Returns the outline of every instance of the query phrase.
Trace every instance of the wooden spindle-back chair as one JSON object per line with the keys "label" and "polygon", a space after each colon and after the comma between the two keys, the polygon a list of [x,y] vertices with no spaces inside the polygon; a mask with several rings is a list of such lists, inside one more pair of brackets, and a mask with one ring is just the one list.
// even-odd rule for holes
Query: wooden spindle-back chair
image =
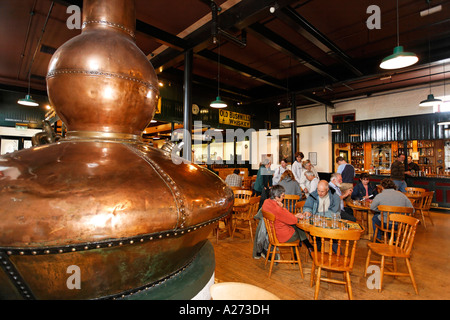
{"label": "wooden spindle-back chair", "polygon": [[[352,271],[355,258],[357,243],[361,236],[361,230],[350,230],[330,229],[318,227],[311,227],[310,232],[314,245],[313,260],[311,272],[311,288],[315,282],[315,290],[314,299],[317,300],[318,298],[321,281],[345,285],[346,291],[350,300],[353,299],[350,276],[350,272]],[[322,271],[344,273],[344,281],[326,277],[322,277]],[[333,244],[337,245],[336,253],[333,250]],[[319,240],[321,243],[321,250],[318,251]],[[316,266],[318,268],[316,277],[315,272]]]}
{"label": "wooden spindle-back chair", "polygon": [[285,194],[284,201],[283,199],[284,208],[288,209],[290,212],[295,214],[295,208],[296,202],[300,200],[300,196],[299,195],[295,195]]}
{"label": "wooden spindle-back chair", "polygon": [[234,194],[234,197],[237,198],[245,199],[249,200],[252,194],[252,191],[248,190],[244,190],[240,189],[238,190],[233,190]]}
{"label": "wooden spindle-back chair", "polygon": [[[272,271],[274,263],[275,262],[279,263],[298,264],[302,279],[304,278],[300,257],[299,250],[300,241],[298,239],[297,241],[280,243],[278,240],[275,230],[275,226],[274,226],[276,218],[273,213],[262,210],[263,218],[268,235],[269,244],[268,249],[266,256],[265,265],[266,265],[270,256],[271,259],[268,278],[270,278]],[[286,248],[290,248],[291,259],[286,260],[282,258],[281,254],[282,254],[281,250]],[[279,258],[276,257],[277,253],[277,247],[281,253]],[[295,249],[295,255],[293,254]]]}
{"label": "wooden spindle-back chair", "polygon": [[[383,205],[378,205],[378,209],[380,212],[379,216],[380,220],[380,225],[375,224],[375,230],[373,238],[373,242],[382,242],[387,243],[387,236],[390,230],[390,214],[404,214],[410,216],[414,212],[414,208],[410,207],[391,206]],[[378,230],[382,231],[383,235],[383,240],[378,239]]]}
{"label": "wooden spindle-back chair", "polygon": [[[254,216],[257,214],[260,200],[261,196],[257,196],[259,197],[250,197],[249,203],[247,211],[240,212],[235,214],[234,217],[233,229],[232,233],[232,237],[233,239],[234,235],[236,229],[241,230],[249,230],[250,232],[251,240],[253,244],[253,228],[252,223],[254,220]],[[241,222],[248,223],[248,224],[249,225],[244,227],[239,225]]]}
{"label": "wooden spindle-back chair", "polygon": [[[390,219],[392,223],[389,242],[387,243],[368,243],[369,252],[366,259],[365,276],[367,276],[367,269],[371,263],[380,263],[381,267],[379,286],[379,292],[381,292],[383,283],[383,275],[404,276],[409,276],[412,282],[416,294],[418,294],[418,289],[415,281],[410,262],[410,258],[416,231],[419,220],[413,217],[400,214],[391,214]],[[409,273],[398,272],[397,267],[396,258],[404,258]],[[385,264],[386,266],[385,257],[391,257],[393,261],[393,271],[386,271]],[[372,252],[381,255],[381,262],[370,260]]]}

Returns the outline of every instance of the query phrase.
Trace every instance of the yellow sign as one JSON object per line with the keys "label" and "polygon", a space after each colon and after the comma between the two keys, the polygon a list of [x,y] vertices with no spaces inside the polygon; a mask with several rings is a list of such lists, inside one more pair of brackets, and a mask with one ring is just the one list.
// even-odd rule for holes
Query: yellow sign
{"label": "yellow sign", "polygon": [[249,128],[250,128],[250,115],[243,114],[226,110],[220,109],[219,112],[219,123],[224,124],[242,127]]}
{"label": "yellow sign", "polygon": [[157,106],[155,112],[155,114],[161,114],[161,105],[162,99],[160,96],[158,99]]}

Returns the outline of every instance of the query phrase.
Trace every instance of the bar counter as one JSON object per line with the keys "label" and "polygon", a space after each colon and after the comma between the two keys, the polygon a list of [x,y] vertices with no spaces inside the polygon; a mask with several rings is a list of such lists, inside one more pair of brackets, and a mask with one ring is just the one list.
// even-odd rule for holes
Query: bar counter
{"label": "bar counter", "polygon": [[[432,208],[439,208],[446,209],[450,210],[450,178],[442,177],[437,177],[418,176],[414,177],[408,176],[406,179],[407,187],[414,187],[423,188],[429,191],[435,191],[432,204]],[[370,174],[370,181],[375,184],[379,184],[383,178],[390,178],[390,175],[374,175]],[[354,181],[355,184],[359,182],[359,174],[356,174]]]}

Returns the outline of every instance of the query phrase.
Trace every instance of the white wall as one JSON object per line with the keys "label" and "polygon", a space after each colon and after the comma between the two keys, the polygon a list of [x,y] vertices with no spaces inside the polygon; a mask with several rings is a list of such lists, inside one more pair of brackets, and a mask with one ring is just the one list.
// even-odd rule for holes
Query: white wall
{"label": "white wall", "polygon": [[[355,121],[398,117],[412,115],[433,113],[432,107],[428,108],[419,107],[420,101],[425,100],[430,92],[430,87],[427,85],[420,86],[376,94],[369,97],[358,97],[341,101],[334,101],[335,109],[329,108],[325,110],[325,105],[314,105],[304,106],[297,108],[297,132],[300,133],[300,151],[304,153],[306,160],[309,152],[317,152],[317,157],[318,163],[316,167],[319,172],[331,172],[334,159],[332,151],[332,140],[331,125],[326,124],[327,120],[331,124],[333,115],[338,114],[342,114],[355,112]],[[444,91],[444,83],[442,82],[432,86],[431,91],[435,97],[440,97],[450,93]],[[280,111],[280,119],[284,119],[287,114],[290,115],[290,109],[285,109]],[[289,134],[291,129],[281,129],[286,130]]]}

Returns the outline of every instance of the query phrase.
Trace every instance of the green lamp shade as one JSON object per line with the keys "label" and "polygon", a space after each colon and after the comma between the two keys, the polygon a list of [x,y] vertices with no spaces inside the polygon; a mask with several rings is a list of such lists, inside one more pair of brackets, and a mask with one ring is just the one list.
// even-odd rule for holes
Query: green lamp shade
{"label": "green lamp shade", "polygon": [[223,101],[221,100],[220,96],[217,96],[215,101],[212,101],[210,104],[211,107],[214,108],[226,108],[227,106],[227,104]]}
{"label": "green lamp shade", "polygon": [[285,115],[287,116],[280,122],[285,123],[292,123],[295,121],[291,119],[290,119],[289,115]]}
{"label": "green lamp shade", "polygon": [[18,100],[17,103],[22,105],[29,106],[37,106],[39,105],[36,101],[32,99],[31,95],[26,95],[25,98],[21,99]]}
{"label": "green lamp shade", "polygon": [[403,46],[398,46],[393,49],[393,54],[383,59],[380,65],[380,68],[385,69],[397,69],[402,68],[413,65],[414,64],[419,60],[418,58],[414,53],[410,52],[404,52],[403,50]]}
{"label": "green lamp shade", "polygon": [[443,101],[435,98],[433,94],[429,94],[427,97],[427,99],[420,102],[419,106],[422,107],[432,107],[436,105],[441,102]]}

